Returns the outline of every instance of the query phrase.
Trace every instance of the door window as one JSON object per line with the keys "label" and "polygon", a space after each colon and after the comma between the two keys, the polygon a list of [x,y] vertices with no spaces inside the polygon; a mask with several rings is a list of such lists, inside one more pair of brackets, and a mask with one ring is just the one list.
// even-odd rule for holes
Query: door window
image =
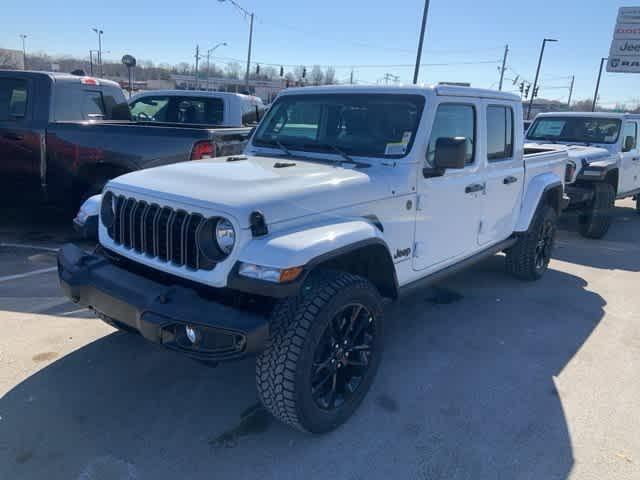
{"label": "door window", "polygon": [[474,163],[476,138],[475,125],[475,109],[472,105],[466,104],[444,103],[439,105],[436,114],[432,128],[430,140],[428,148],[426,162],[428,167],[434,167],[434,163],[436,143],[439,138],[462,137],[466,139],[467,152],[466,159],[466,164],[470,164]]}
{"label": "door window", "polygon": [[497,161],[506,159],[510,159],[513,155],[513,112],[511,108],[503,106],[489,106],[487,109],[487,157],[489,161]]}
{"label": "door window", "polygon": [[85,91],[83,98],[83,112],[84,118],[91,120],[101,120],[105,118],[105,107],[101,91]]}
{"label": "door window", "polygon": [[[634,122],[629,122],[625,124],[623,132],[623,152],[627,152],[636,148],[637,144],[637,124]],[[627,148],[626,142],[628,137],[632,137],[634,140],[632,148]]]}
{"label": "door window", "polygon": [[0,82],[0,121],[5,121],[22,119],[26,116],[27,98],[27,84],[26,80],[10,79],[2,79]]}

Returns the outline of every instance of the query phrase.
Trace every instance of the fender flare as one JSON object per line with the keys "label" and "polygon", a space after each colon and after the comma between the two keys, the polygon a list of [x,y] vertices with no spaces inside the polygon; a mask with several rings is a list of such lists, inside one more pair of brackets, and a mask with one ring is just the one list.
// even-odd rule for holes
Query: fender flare
{"label": "fender flare", "polygon": [[[262,238],[253,238],[242,250],[228,278],[227,285],[232,289],[278,298],[282,298],[295,295],[299,290],[310,272],[318,265],[357,250],[375,245],[382,247],[387,251],[392,267],[393,262],[387,242],[383,239],[382,232],[375,226],[363,219],[330,224],[308,226],[288,231],[274,233]],[[257,279],[240,276],[238,271],[241,262],[282,269],[297,267],[303,267],[303,273],[295,280],[287,284],[278,284]],[[394,283],[397,289],[397,281],[394,268]]]}
{"label": "fender flare", "polygon": [[523,196],[522,206],[516,223],[515,232],[524,232],[528,231],[540,204],[549,191],[560,189],[560,195],[562,195],[563,185],[562,179],[552,172],[547,172],[534,177],[528,184],[527,188]]}

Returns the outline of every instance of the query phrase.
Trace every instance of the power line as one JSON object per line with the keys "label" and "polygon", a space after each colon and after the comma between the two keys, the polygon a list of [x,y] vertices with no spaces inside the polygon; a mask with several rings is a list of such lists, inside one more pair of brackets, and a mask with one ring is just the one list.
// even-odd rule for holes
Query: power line
{"label": "power line", "polygon": [[[402,68],[415,67],[415,64],[348,64],[340,65],[330,64],[322,65],[311,62],[292,64],[266,62],[257,60],[253,60],[252,63],[267,66],[279,67],[279,66],[296,68],[297,67],[311,64],[323,67],[343,68],[347,69],[356,68]],[[440,63],[422,63],[419,65],[428,67],[449,66],[470,65],[493,64],[499,64],[501,60],[482,60],[480,61],[444,62]],[[212,58],[223,61],[229,61],[240,62],[243,60],[232,57],[224,57],[213,57]]]}

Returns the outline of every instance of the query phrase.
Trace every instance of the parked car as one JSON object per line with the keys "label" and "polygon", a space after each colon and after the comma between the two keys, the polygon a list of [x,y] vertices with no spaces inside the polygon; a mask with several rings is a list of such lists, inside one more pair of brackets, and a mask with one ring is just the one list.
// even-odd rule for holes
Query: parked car
{"label": "parked car", "polygon": [[170,90],[158,90],[143,93],[133,96],[129,103],[133,119],[139,121],[149,121],[157,123],[178,123],[182,124],[235,127],[251,126],[256,124],[266,109],[261,99],[254,96],[225,92]]}
{"label": "parked car", "polygon": [[[571,200],[569,208],[579,214],[580,233],[587,238],[602,238],[610,228],[615,200],[630,197],[636,199],[636,209],[640,213],[640,149],[638,145],[638,131],[640,127],[640,115],[609,113],[571,112],[563,112],[539,114],[527,134],[527,141],[531,144],[561,144],[574,146],[570,153],[572,159],[567,170],[566,191]],[[587,149],[579,146],[593,147]]]}
{"label": "parked car", "polygon": [[50,201],[62,203],[76,209],[84,199],[100,191],[108,180],[125,173],[153,166],[242,152],[251,129],[219,127],[215,128],[192,127],[188,125],[156,125],[131,121],[129,108],[122,91],[114,81],[57,73],[0,70],[0,182],[4,194],[11,192],[9,198],[15,198],[15,192],[20,192],[23,202],[27,192],[42,193]]}
{"label": "parked car", "polygon": [[256,382],[261,402],[274,416],[293,427],[310,432],[327,432],[344,422],[356,409],[369,389],[379,365],[384,342],[383,298],[395,300],[497,252],[505,252],[506,271],[523,280],[537,280],[546,273],[553,250],[557,217],[563,205],[563,185],[567,156],[564,146],[523,155],[522,106],[519,97],[507,93],[451,86],[429,87],[314,87],[287,90],[278,97],[251,139],[244,156],[178,164],[128,174],[108,182],[101,205],[99,249],[91,254],[69,243],[58,254],[59,280],[66,295],[117,328],[137,332],[152,342],[201,361],[220,362],[257,354]]}

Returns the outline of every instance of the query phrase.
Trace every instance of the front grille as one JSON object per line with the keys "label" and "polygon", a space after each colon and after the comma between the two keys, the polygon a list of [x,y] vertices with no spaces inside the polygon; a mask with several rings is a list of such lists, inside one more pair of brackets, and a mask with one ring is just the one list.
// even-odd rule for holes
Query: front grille
{"label": "front grille", "polygon": [[185,266],[191,269],[213,270],[215,263],[204,257],[198,248],[196,238],[207,220],[202,215],[152,204],[123,196],[113,195],[113,221],[107,230],[109,235],[117,245],[177,266]]}

